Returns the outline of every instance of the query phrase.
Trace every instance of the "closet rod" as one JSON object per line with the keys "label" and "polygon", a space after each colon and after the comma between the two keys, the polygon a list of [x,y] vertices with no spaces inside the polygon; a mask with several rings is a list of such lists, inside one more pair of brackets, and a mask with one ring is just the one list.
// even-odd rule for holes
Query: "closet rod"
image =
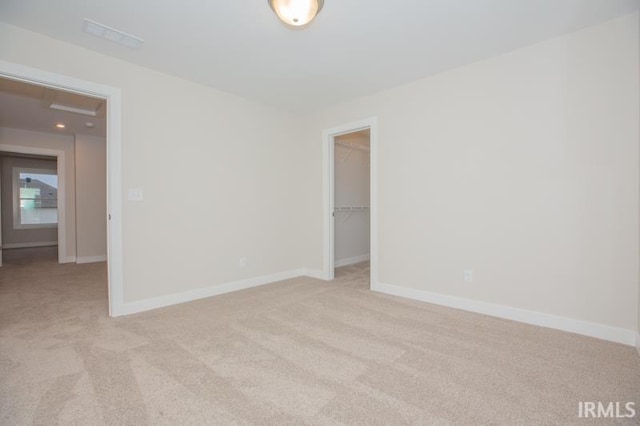
{"label": "closet rod", "polygon": [[370,207],[368,206],[338,206],[334,208],[335,213],[336,212],[343,212],[362,211],[366,211],[370,209]]}

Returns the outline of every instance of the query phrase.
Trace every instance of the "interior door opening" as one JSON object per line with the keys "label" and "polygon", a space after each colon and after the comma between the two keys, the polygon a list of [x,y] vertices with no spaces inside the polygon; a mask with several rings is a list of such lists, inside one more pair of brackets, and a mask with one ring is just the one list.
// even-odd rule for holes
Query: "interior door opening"
{"label": "interior door opening", "polygon": [[334,137],[334,213],[333,217],[334,225],[334,278],[348,277],[352,281],[369,286],[370,234],[370,128],[344,134]]}
{"label": "interior door opening", "polygon": [[[0,115],[2,119],[0,130],[0,227],[2,234],[0,261],[5,267],[21,265],[35,271],[52,262],[63,263],[86,263],[107,262],[105,266],[108,271],[107,180],[107,99],[77,93],[32,82],[21,81],[0,77]],[[109,288],[108,278],[104,285]]]}
{"label": "interior door opening", "polygon": [[59,214],[58,197],[59,183],[57,165],[57,157],[53,156],[15,153],[0,150],[0,239],[0,262],[5,251],[39,247],[55,247],[56,251],[51,253],[57,257],[59,225]]}
{"label": "interior door opening", "polygon": [[122,92],[120,88],[93,82],[11,62],[0,60],[0,77],[12,80],[65,91],[105,100],[106,124],[106,166],[107,206],[106,210],[108,215],[107,228],[107,249],[108,271],[107,276],[108,286],[109,316],[119,316],[128,313],[124,300],[123,265],[122,192],[122,163],[121,156],[122,134]]}
{"label": "interior door opening", "polygon": [[354,265],[360,264],[362,274],[368,274],[368,289],[376,285],[378,277],[378,238],[377,215],[377,118],[373,117],[363,120],[324,130],[323,135],[323,191],[324,195],[323,210],[324,225],[323,248],[323,279],[328,280],[336,279],[336,267],[350,268]]}

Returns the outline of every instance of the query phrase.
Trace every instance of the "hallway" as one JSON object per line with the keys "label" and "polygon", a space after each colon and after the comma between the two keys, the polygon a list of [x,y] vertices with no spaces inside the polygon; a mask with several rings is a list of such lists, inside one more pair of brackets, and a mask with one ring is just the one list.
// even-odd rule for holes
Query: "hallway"
{"label": "hallway", "polygon": [[106,262],[86,264],[58,264],[56,247],[3,250],[3,266],[0,272],[0,323],[4,327],[17,321],[28,324],[37,328],[50,326],[53,321],[57,322],[66,318],[76,320],[87,317],[106,316],[108,311],[107,288],[107,273]]}

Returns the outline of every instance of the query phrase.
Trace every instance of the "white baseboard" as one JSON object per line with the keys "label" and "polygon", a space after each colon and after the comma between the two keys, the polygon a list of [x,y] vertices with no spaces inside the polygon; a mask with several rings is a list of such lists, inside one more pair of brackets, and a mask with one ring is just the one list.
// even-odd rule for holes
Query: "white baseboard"
{"label": "white baseboard", "polygon": [[221,284],[158,297],[131,302],[124,303],[122,309],[112,314],[115,316],[128,315],[196,300],[250,288],[272,283],[305,275],[306,269],[297,269],[279,273]]}
{"label": "white baseboard", "polygon": [[68,257],[64,257],[59,263],[75,263],[76,261],[76,256],[66,256]]}
{"label": "white baseboard", "polygon": [[51,241],[49,242],[41,242],[19,243],[6,243],[2,245],[2,249],[11,249],[30,248],[54,246],[58,245],[58,241]]}
{"label": "white baseboard", "polygon": [[370,254],[364,254],[366,255],[362,255],[343,259],[337,260],[335,262],[334,267],[338,268],[339,267],[346,266],[359,263],[370,260]]}
{"label": "white baseboard", "polygon": [[640,354],[640,331],[636,336],[636,348],[638,352],[639,356]]}
{"label": "white baseboard", "polygon": [[538,312],[489,303],[431,292],[381,283],[372,283],[371,290],[378,292],[454,308],[530,324],[579,334],[633,346],[636,339],[636,331],[615,327]]}
{"label": "white baseboard", "polygon": [[313,278],[323,280],[325,280],[325,278],[322,270],[309,269],[305,269],[305,271],[304,275]]}
{"label": "white baseboard", "polygon": [[77,257],[76,259],[76,263],[81,264],[100,262],[104,262],[108,260],[106,255],[100,255],[98,256],[85,256]]}

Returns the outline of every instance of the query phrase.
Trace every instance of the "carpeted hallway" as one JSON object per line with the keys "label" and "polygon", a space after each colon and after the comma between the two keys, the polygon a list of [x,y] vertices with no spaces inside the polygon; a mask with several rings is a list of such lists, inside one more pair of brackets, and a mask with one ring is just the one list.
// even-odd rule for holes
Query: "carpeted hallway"
{"label": "carpeted hallway", "polygon": [[[634,348],[575,335],[368,292],[368,264],[340,268],[333,283],[301,278],[114,320],[107,317],[106,264],[57,265],[54,253],[43,251],[5,253],[5,265],[0,271],[0,425],[55,424],[101,425],[306,424],[466,424],[608,424],[603,420],[578,419],[578,401],[633,401],[640,410],[640,358]],[[638,424],[638,418],[618,420],[619,424]]]}

